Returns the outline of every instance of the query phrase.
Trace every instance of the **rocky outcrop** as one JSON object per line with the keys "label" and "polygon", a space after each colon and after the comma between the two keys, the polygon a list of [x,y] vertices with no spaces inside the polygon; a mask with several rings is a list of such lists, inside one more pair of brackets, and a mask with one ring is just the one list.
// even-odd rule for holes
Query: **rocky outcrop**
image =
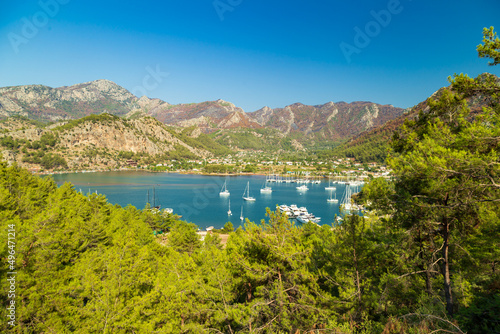
{"label": "rocky outcrop", "polygon": [[192,147],[175,137],[166,129],[164,125],[152,118],[146,117],[137,119],[128,121],[120,119],[115,119],[111,122],[88,122],[70,129],[54,129],[59,132],[60,145],[69,149],[76,146],[99,148],[117,151],[125,151],[146,153],[150,155],[159,155],[175,149],[175,145],[180,145],[185,147],[193,153],[201,157],[211,156],[210,152]]}
{"label": "rocky outcrop", "polygon": [[361,132],[378,126],[401,115],[405,110],[388,105],[384,106],[369,102],[337,103],[329,102],[325,104],[313,106],[297,103],[281,108],[273,109],[266,107],[248,114],[232,103],[221,99],[211,101],[173,105],[159,99],[152,99],[145,96],[138,98],[122,87],[108,80],[98,80],[90,82],[56,88],[38,85],[8,87],[0,88],[0,116],[22,115],[34,119],[48,121],[74,119],[93,114],[109,113],[131,119],[137,119],[147,115],[152,116],[164,124],[183,127],[198,127],[204,134],[224,129],[248,128],[253,129],[265,127],[276,129],[285,135],[299,133],[307,140],[314,138],[320,140],[342,140],[353,137]]}
{"label": "rocky outcrop", "polygon": [[337,140],[349,138],[356,135],[365,130],[382,125],[386,122],[399,116],[404,113],[404,109],[394,107],[391,105],[381,105],[369,102],[355,102],[351,103],[339,102],[337,103],[329,102],[322,105],[313,106],[296,103],[282,108],[272,109],[265,107],[255,112],[249,114],[250,118],[257,122],[262,126],[275,128],[286,134],[295,133],[302,133],[308,137],[314,137],[318,139]]}
{"label": "rocky outcrop", "polygon": [[3,160],[7,162],[9,166],[15,163],[16,161],[16,154],[11,150],[2,150],[4,151],[0,151],[0,156],[2,161]]}
{"label": "rocky outcrop", "polygon": [[123,115],[129,112],[138,106],[136,102],[138,99],[124,88],[108,80],[97,80],[95,81],[69,86],[54,88],[42,85],[37,85],[17,86],[0,88],[0,115],[6,116],[21,115],[34,119],[52,121],[56,120],[78,118],[92,114],[98,114],[103,112],[107,112],[118,115]]}
{"label": "rocky outcrop", "polygon": [[[153,157],[160,156],[182,147],[194,156],[204,158],[212,156],[210,152],[190,145],[177,137],[173,131],[157,120],[151,117],[143,117],[128,120],[107,114],[103,114],[94,118],[87,117],[81,120],[60,123],[49,127],[41,128],[25,128],[7,132],[0,136],[9,136],[15,139],[22,139],[32,144],[43,139],[44,134],[50,134],[57,138],[57,144],[52,147],[46,147],[47,151],[55,153],[63,157],[67,162],[69,168],[80,168],[83,164],[97,166],[103,165],[113,166],[118,163],[120,152],[129,152],[142,154]],[[4,160],[17,161],[21,166],[32,167],[32,165],[24,163],[23,155],[31,152],[24,149],[16,155],[11,151],[2,152]]]}
{"label": "rocky outcrop", "polygon": [[220,100],[196,103],[173,105],[167,103],[159,104],[148,110],[148,114],[166,124],[185,127],[196,126],[206,133],[221,129],[225,129],[241,127],[253,128],[260,127],[258,123],[254,121],[240,108],[229,102],[219,99]]}
{"label": "rocky outcrop", "polygon": [[252,113],[251,114],[253,119],[260,124],[265,124],[268,122],[272,115],[274,111],[274,110],[268,107],[269,106],[264,106],[264,107]]}

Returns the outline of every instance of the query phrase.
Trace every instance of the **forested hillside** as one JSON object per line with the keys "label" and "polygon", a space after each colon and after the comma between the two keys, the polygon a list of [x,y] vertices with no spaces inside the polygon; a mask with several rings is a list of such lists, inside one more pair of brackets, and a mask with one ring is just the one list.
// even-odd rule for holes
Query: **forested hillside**
{"label": "forested hillside", "polygon": [[4,151],[4,158],[11,162],[16,162],[22,166],[36,170],[41,169],[56,169],[73,170],[94,168],[107,169],[119,168],[131,161],[138,164],[153,164],[162,163],[170,159],[193,159],[228,154],[231,150],[213,140],[207,135],[200,132],[195,134],[195,128],[177,128],[169,127],[149,116],[143,116],[131,119],[126,119],[105,113],[98,115],[91,115],[79,119],[55,123],[48,126],[41,125],[22,117],[15,117],[0,121],[0,128],[5,127],[0,136],[0,152]]}
{"label": "forested hillside", "polygon": [[[199,241],[195,226],[178,220],[171,215],[163,216],[131,207],[123,208],[109,204],[104,197],[96,195],[83,196],[68,184],[58,188],[51,180],[31,176],[27,171],[1,163],[0,168],[0,212],[3,232],[10,228],[16,231],[15,248],[7,247],[7,233],[2,233],[1,248],[2,263],[7,263],[10,250],[14,249],[16,277],[16,325],[12,330],[6,321],[1,323],[1,330],[19,333],[66,332],[142,333],[160,331],[171,333],[203,332],[244,333],[302,333],[315,329],[326,332],[357,333],[398,333],[411,329],[417,334],[439,329],[460,333],[447,315],[440,296],[440,277],[436,269],[422,270],[421,248],[433,245],[409,236],[406,228],[386,219],[366,220],[358,216],[348,216],[340,226],[293,226],[286,218],[270,211],[268,223],[256,224],[248,222],[244,228],[232,233],[225,249],[217,236],[207,236],[204,242]],[[500,232],[497,225],[487,225],[471,234],[458,252],[469,255],[456,259],[456,303],[461,305],[457,325],[475,328],[471,316],[482,320],[481,326],[497,326],[494,314],[500,310],[498,271],[494,267],[499,255],[492,238]],[[6,319],[7,306],[11,299],[2,289],[2,318]],[[162,243],[152,232],[161,229],[169,229],[166,243]],[[2,283],[6,281],[8,268],[1,268]],[[426,283],[426,273],[431,275],[431,281]]]}
{"label": "forested hillside", "polygon": [[[406,113],[394,119],[390,120],[378,127],[363,132],[357,135],[333,149],[322,152],[322,155],[354,158],[361,162],[368,162],[375,161],[381,163],[385,161],[391,149],[390,144],[395,130],[401,127],[407,120],[411,120],[415,118],[420,114],[429,112],[429,101],[435,99],[440,98],[445,91],[450,91],[454,87],[450,86],[441,88],[428,99],[407,110]],[[475,91],[466,98],[470,111],[468,118],[471,119],[482,113],[482,108],[489,105],[492,96],[480,91]],[[500,78],[494,75],[488,73],[484,73],[475,78],[479,81],[483,81],[500,82]]]}

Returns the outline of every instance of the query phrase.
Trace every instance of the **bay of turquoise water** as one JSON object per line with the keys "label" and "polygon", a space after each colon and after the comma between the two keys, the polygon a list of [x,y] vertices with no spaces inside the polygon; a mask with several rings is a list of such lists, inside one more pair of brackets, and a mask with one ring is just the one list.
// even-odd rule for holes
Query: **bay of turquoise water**
{"label": "bay of turquoise water", "polygon": [[[150,203],[158,205],[162,208],[172,208],[175,214],[182,215],[183,220],[195,223],[201,229],[211,226],[222,228],[226,222],[231,221],[235,228],[242,224],[240,217],[241,213],[251,221],[256,222],[265,219],[266,207],[276,210],[276,205],[285,204],[289,205],[294,204],[306,207],[308,211],[321,219],[321,224],[331,225],[334,220],[336,214],[339,215],[339,208],[346,186],[342,184],[336,184],[336,190],[331,194],[339,199],[339,203],[327,202],[331,192],[324,189],[329,184],[326,180],[318,184],[307,183],[309,190],[305,191],[297,191],[297,183],[266,183],[274,189],[271,194],[259,193],[265,182],[265,176],[256,175],[248,176],[214,176],[168,173],[153,173],[137,171],[120,171],[118,172],[74,173],[52,175],[53,179],[60,185],[66,182],[72,183],[77,191],[104,194],[110,203],[122,206],[132,205],[139,209],[144,208],[148,200],[148,191]],[[250,186],[250,195],[256,198],[255,202],[244,201],[242,197],[248,181]],[[219,193],[225,181],[230,193],[230,197],[220,197]],[[232,213],[230,217],[227,212],[230,206]]]}

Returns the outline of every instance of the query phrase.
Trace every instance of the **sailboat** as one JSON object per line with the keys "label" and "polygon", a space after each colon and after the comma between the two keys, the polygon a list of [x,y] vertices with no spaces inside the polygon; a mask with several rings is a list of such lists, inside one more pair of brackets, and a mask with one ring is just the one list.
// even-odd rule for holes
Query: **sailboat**
{"label": "sailboat", "polygon": [[338,203],[338,199],[336,199],[336,192],[335,194],[335,198],[332,198],[332,195],[333,191],[331,191],[330,194],[330,198],[327,198],[327,202],[334,203]]}
{"label": "sailboat", "polygon": [[329,186],[325,187],[325,190],[329,190],[332,191],[336,190],[336,187],[332,186],[331,184],[331,180],[329,180]]}
{"label": "sailboat", "polygon": [[241,210],[240,219],[242,222],[244,220],[243,211],[243,206],[241,206]]}
{"label": "sailboat", "polygon": [[232,213],[230,207],[230,199],[229,197],[229,202],[228,211],[227,212],[228,216],[232,215]]}
{"label": "sailboat", "polygon": [[310,189],[304,184],[300,186],[297,186],[296,189],[300,191],[306,191]]}
{"label": "sailboat", "polygon": [[247,187],[246,185],[245,191],[243,195],[243,199],[247,201],[253,201],[257,200],[255,198],[250,196],[249,187],[249,182],[247,182]]}
{"label": "sailboat", "polygon": [[149,188],[147,191],[147,204],[149,204],[152,209],[160,209],[160,205],[156,205],[156,200],[155,187],[153,187],[153,205],[151,206],[149,195]]}
{"label": "sailboat", "polygon": [[346,191],[341,205],[346,212],[350,212],[352,210],[356,210],[357,208],[357,206],[356,205],[351,203],[351,194],[352,192],[349,184],[346,184]]}
{"label": "sailboat", "polygon": [[263,185],[261,189],[260,190],[261,193],[267,194],[272,193],[272,188],[270,186],[266,186],[266,184],[267,180],[266,180]]}
{"label": "sailboat", "polygon": [[219,194],[221,196],[229,196],[230,194],[230,193],[227,189],[226,184],[226,180],[223,185]]}

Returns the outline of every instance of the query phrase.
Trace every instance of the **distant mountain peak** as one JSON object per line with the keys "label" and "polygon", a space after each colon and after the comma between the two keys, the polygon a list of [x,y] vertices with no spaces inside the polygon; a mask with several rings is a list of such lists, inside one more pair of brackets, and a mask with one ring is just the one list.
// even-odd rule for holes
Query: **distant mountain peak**
{"label": "distant mountain peak", "polygon": [[124,115],[136,108],[135,103],[138,99],[126,89],[109,80],[102,79],[69,86],[64,86],[56,88],[42,85],[30,85],[0,88],[0,115],[4,116],[21,115],[34,119],[51,121],[63,119],[79,118],[92,114],[99,114],[105,111],[112,114],[119,115]]}
{"label": "distant mountain peak", "polygon": [[95,79],[97,80],[92,80],[90,81],[77,84],[71,86],[85,85],[94,84],[94,85],[103,84],[114,85],[118,86],[119,85],[110,80],[106,79]]}
{"label": "distant mountain peak", "polygon": [[282,108],[271,109],[265,107],[249,114],[250,117],[263,126],[274,128],[285,134],[292,133],[301,133],[319,140],[340,140],[351,137],[370,128],[378,126],[402,114],[404,109],[381,105],[371,102],[354,102],[350,103],[342,102],[336,103],[330,102],[320,105],[312,106],[303,104],[298,102]]}
{"label": "distant mountain peak", "polygon": [[267,106],[248,114],[230,102],[220,99],[198,103],[187,103],[172,105],[162,100],[145,96],[138,98],[124,88],[112,81],[105,79],[99,79],[70,86],[55,88],[39,85],[0,88],[0,116],[22,115],[39,120],[55,120],[76,118],[106,112],[114,115],[135,118],[149,115],[166,124],[184,127],[195,126],[208,133],[223,129],[243,127],[252,129],[266,127],[278,130],[283,134],[296,133],[322,140],[338,140],[348,138],[370,128],[375,127],[403,113],[403,109],[380,105],[370,102],[330,102],[314,106],[296,102],[285,107],[273,109]]}
{"label": "distant mountain peak", "polygon": [[221,104],[227,104],[225,103],[233,104],[230,102],[226,101],[222,99],[218,99],[214,102]]}
{"label": "distant mountain peak", "polygon": [[108,92],[115,91],[131,96],[136,97],[123,87],[119,85],[112,81],[105,79],[100,79],[92,81],[74,85],[67,87],[63,88],[76,89],[81,89],[85,88],[90,89],[94,89],[103,92]]}

